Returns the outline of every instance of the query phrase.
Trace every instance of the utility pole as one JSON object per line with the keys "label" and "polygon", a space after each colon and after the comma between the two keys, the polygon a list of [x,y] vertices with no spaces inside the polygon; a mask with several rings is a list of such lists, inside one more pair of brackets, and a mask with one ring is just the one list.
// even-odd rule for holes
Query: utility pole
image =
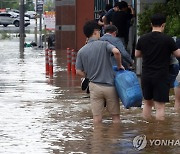
{"label": "utility pole", "polygon": [[40,16],[39,21],[40,19],[39,30],[40,34],[39,35],[39,48],[43,48],[42,39],[42,12],[40,12]]}
{"label": "utility pole", "polygon": [[20,30],[19,28],[20,34],[19,32],[20,38],[20,51],[21,53],[24,52],[24,42],[25,32],[24,28],[25,30],[24,25],[24,0],[20,0],[20,27],[19,25]]}
{"label": "utility pole", "polygon": [[36,4],[36,12],[39,13],[40,18],[39,19],[40,24],[39,25],[39,48],[43,48],[42,39],[42,20],[43,8],[44,0],[36,0],[37,4],[36,2],[37,6]]}
{"label": "utility pole", "polygon": [[[35,8],[36,13],[35,20],[35,43],[38,44],[37,37],[37,9],[36,9]],[[35,2],[35,7],[37,8],[37,4],[37,0]]]}

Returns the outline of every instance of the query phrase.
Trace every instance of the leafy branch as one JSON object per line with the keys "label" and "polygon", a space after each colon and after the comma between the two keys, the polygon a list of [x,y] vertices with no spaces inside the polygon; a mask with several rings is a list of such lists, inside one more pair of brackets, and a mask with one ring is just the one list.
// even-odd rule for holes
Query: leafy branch
{"label": "leafy branch", "polygon": [[152,7],[146,7],[144,11],[138,15],[138,35],[142,35],[151,31],[151,25],[150,18],[153,14],[158,13],[162,13],[167,16],[166,22],[165,33],[171,36],[175,36],[180,37],[180,4],[179,0],[170,0],[166,3],[154,3]]}

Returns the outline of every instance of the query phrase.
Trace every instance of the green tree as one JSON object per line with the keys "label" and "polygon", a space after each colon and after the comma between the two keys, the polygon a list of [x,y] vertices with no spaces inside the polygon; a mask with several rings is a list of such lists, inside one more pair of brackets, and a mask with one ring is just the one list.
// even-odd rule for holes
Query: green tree
{"label": "green tree", "polygon": [[51,11],[55,9],[55,5],[54,0],[46,0],[44,4],[44,10],[47,11]]}
{"label": "green tree", "polygon": [[26,0],[25,11],[34,11],[35,7],[33,1],[34,0]]}
{"label": "green tree", "polygon": [[19,8],[19,0],[0,0],[0,4],[1,8],[13,8],[15,9]]}
{"label": "green tree", "polygon": [[[19,10],[19,1],[21,0],[0,0],[0,7],[2,8],[6,8],[15,9]],[[27,10],[34,10],[34,7],[33,0],[26,0],[25,8],[25,12]]]}
{"label": "green tree", "polygon": [[152,7],[148,7],[144,9],[146,10],[144,11],[138,15],[138,27],[139,35],[143,35],[143,34],[151,31],[150,17],[154,14],[157,13],[163,13],[167,18],[166,22],[165,33],[166,33],[171,36],[180,36],[180,5],[177,5],[180,3],[179,0],[170,0],[166,3],[155,3]]}

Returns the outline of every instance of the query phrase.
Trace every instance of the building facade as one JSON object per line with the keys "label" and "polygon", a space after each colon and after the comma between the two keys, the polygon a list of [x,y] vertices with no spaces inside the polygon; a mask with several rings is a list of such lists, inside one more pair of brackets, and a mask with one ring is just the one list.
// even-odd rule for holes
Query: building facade
{"label": "building facade", "polygon": [[95,19],[94,18],[94,1],[92,0],[56,0],[55,4],[56,6],[56,50],[64,50],[67,48],[69,48],[77,50],[81,48],[84,44],[86,39],[84,35],[83,34],[83,26],[86,21]]}
{"label": "building facade", "polygon": [[[67,48],[72,48],[76,50],[79,50],[84,44],[86,39],[84,35],[83,34],[83,26],[85,22],[89,20],[93,20],[98,18],[98,13],[99,11],[104,9],[106,4],[110,4],[114,5],[114,3],[122,0],[55,0],[56,21],[56,30],[55,35],[56,33],[56,50],[64,50]],[[153,3],[160,2],[164,2],[167,0],[123,0],[129,3],[128,4],[132,5],[135,10],[136,14],[137,14],[143,11],[143,9],[146,5],[150,5]],[[134,39],[134,35],[136,35],[136,33],[132,33],[134,34],[130,34]],[[136,21],[135,24],[134,28],[136,29]]]}

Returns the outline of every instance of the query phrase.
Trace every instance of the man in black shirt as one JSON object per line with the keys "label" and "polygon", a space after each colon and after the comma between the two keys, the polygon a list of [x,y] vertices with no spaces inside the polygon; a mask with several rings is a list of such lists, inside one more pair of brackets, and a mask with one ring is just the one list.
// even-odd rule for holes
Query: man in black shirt
{"label": "man in black shirt", "polygon": [[136,47],[135,56],[138,57],[142,57],[143,61],[142,66],[142,78],[141,78],[143,94],[144,98],[143,117],[145,118],[149,118],[151,117],[152,107],[155,106],[156,112],[156,119],[159,120],[164,120],[165,102],[169,102],[169,93],[170,85],[168,77],[169,77],[169,70],[170,58],[171,54],[175,55],[176,57],[180,57],[180,49],[178,49],[173,39],[170,37],[162,33],[164,30],[166,19],[162,14],[156,14],[152,16],[151,20],[152,28],[152,32],[149,33],[144,35],[139,39]]}
{"label": "man in black shirt", "polygon": [[116,2],[113,8],[110,9],[102,18],[102,19],[104,26],[107,25],[111,24],[112,23],[112,19],[113,15],[116,11],[119,11],[119,3],[121,2]]}
{"label": "man in black shirt", "polygon": [[[119,37],[122,41],[126,48],[128,43],[128,38],[129,32],[130,22],[134,15],[134,11],[132,7],[128,6],[127,2],[123,1],[122,1],[118,3],[119,9],[118,11],[114,12],[113,16],[112,17],[112,24],[116,26],[118,28],[118,32],[117,37]],[[130,10],[128,13],[128,9]]]}

